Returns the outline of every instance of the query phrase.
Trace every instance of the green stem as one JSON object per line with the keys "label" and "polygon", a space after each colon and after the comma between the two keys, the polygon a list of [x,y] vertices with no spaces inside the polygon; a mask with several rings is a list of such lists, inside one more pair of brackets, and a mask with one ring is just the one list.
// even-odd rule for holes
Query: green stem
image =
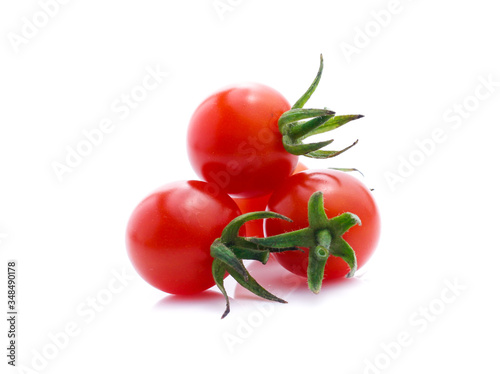
{"label": "green stem", "polygon": [[220,238],[221,242],[226,243],[231,243],[238,238],[238,234],[242,226],[247,222],[253,220],[271,218],[275,218],[282,219],[287,221],[291,221],[289,218],[284,216],[277,213],[266,211],[261,212],[254,212],[243,214],[237,217],[226,226],[223,231]]}
{"label": "green stem", "polygon": [[309,260],[307,272],[309,289],[316,294],[320,291],[324,275],[326,263],[330,254],[329,250],[332,239],[330,232],[326,229],[322,229],[317,232],[317,245],[309,250]]}

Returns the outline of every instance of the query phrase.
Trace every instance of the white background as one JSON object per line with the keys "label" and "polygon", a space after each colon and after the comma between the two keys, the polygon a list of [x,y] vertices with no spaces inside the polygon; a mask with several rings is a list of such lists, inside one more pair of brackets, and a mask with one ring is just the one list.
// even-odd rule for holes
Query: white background
{"label": "white background", "polygon": [[[0,253],[1,367],[13,373],[168,372],[186,373],[214,368],[244,372],[301,372],[313,370],[329,373],[442,373],[498,372],[499,327],[498,276],[498,164],[500,64],[498,9],[493,1],[295,1],[221,0],[228,8],[217,11],[212,0],[180,1],[68,1],[64,4],[43,0],[4,2],[0,6],[0,178]],[[324,77],[309,106],[330,108],[341,114],[364,114],[366,118],[352,123],[334,133],[338,149],[359,138],[359,145],[336,159],[327,161],[304,160],[309,167],[356,167],[364,172],[363,182],[373,189],[382,213],[383,233],[375,257],[354,279],[327,285],[318,296],[308,292],[302,281],[270,262],[266,267],[250,266],[256,279],[290,303],[284,305],[260,301],[227,281],[233,298],[231,315],[220,321],[225,301],[216,289],[193,298],[171,297],[151,287],[136,275],[125,254],[124,229],[133,207],[152,190],[170,181],[195,178],[185,152],[185,132],[191,113],[206,96],[224,85],[251,80],[272,86],[294,102],[308,86],[316,73],[321,52],[325,60]],[[17,260],[18,306],[17,371],[7,365],[7,260]],[[86,139],[84,134],[108,119],[111,131],[59,180],[53,168],[55,162],[64,163],[69,151]],[[159,70],[158,83],[129,113],[116,111],[122,97],[138,91],[149,70]],[[387,176],[399,178],[392,188]],[[439,133],[439,143],[427,141]],[[427,145],[425,155],[417,144]]]}

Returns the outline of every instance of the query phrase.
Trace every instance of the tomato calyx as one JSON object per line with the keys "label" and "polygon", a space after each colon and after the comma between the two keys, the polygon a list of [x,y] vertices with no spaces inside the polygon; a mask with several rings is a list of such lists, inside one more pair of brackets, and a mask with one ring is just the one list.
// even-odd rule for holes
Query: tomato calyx
{"label": "tomato calyx", "polygon": [[212,273],[216,284],[224,296],[226,301],[226,308],[221,318],[224,318],[230,311],[229,298],[224,286],[224,278],[226,271],[230,275],[242,286],[258,296],[268,300],[286,303],[286,301],[274,295],[262,287],[249,273],[244,265],[243,260],[256,260],[264,264],[268,261],[271,252],[281,252],[287,250],[297,250],[298,248],[285,247],[275,248],[251,242],[247,238],[238,236],[239,229],[247,222],[251,220],[275,218],[282,219],[290,221],[290,219],[277,213],[271,212],[252,212],[241,215],[230,222],[223,231],[220,238],[216,239],[212,244],[210,250],[211,255],[214,259],[212,265]]}
{"label": "tomato calyx", "polygon": [[314,143],[302,143],[306,138],[333,130],[349,122],[363,117],[363,115],[343,115],[335,116],[335,112],[328,109],[303,109],[304,106],[316,89],[322,76],[323,66],[323,58],[320,54],[320,66],[317,74],[313,82],[309,88],[289,110],[282,114],[278,122],[279,129],[283,137],[283,144],[285,149],[290,153],[296,155],[303,155],[307,157],[324,159],[334,157],[346,151],[355,145],[358,141],[345,148],[338,151],[332,150],[322,150],[322,148],[333,142],[333,139]]}
{"label": "tomato calyx", "polygon": [[307,275],[309,289],[315,293],[319,293],[323,279],[325,266],[329,256],[341,257],[349,266],[350,270],[346,277],[349,278],[353,276],[357,269],[357,262],[355,253],[352,248],[342,237],[350,228],[356,225],[362,225],[359,217],[354,214],[348,212],[329,219],[326,214],[324,207],[323,193],[319,191],[312,194],[308,203],[308,213],[309,227],[302,229],[264,238],[247,238],[250,242],[267,247],[278,249],[305,247],[309,249]]}
{"label": "tomato calyx", "polygon": [[319,293],[323,280],[326,263],[330,256],[341,257],[351,269],[346,278],[352,277],[357,269],[357,262],[354,250],[342,237],[351,227],[362,224],[359,217],[351,213],[344,213],[329,219],[325,213],[323,194],[320,190],[312,194],[308,202],[308,215],[309,227],[265,238],[249,237],[242,237],[238,235],[240,228],[248,221],[259,219],[281,219],[291,222],[289,218],[280,214],[269,211],[245,213],[232,220],[224,229],[220,237],[212,243],[210,251],[211,255],[214,259],[212,265],[212,273],[216,284],[226,299],[226,308],[221,318],[225,318],[230,311],[229,298],[224,286],[224,277],[227,272],[242,286],[256,295],[265,299],[282,303],[286,301],[274,295],[262,287],[249,273],[242,260],[256,260],[266,265],[271,252],[281,252],[309,248],[307,275],[309,289],[315,293]]}

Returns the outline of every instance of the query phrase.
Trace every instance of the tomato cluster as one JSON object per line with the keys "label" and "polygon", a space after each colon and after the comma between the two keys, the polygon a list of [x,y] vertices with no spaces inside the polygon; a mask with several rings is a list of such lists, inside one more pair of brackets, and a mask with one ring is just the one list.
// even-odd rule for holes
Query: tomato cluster
{"label": "tomato cluster", "polygon": [[258,260],[265,264],[272,253],[283,267],[296,274],[307,277],[311,291],[318,292],[323,279],[350,276],[369,259],[375,249],[380,231],[380,216],[371,192],[360,181],[343,170],[309,170],[298,161],[300,155],[312,158],[327,158],[336,156],[349,148],[338,151],[323,150],[331,141],[303,143],[307,137],[332,130],[362,116],[358,115],[337,116],[330,109],[302,109],[320,81],[323,65],[321,58],[320,70],[309,89],[293,106],[276,90],[260,84],[235,85],[218,91],[203,101],[193,113],[187,132],[187,153],[193,169],[202,180],[174,182],[161,187],[145,198],[133,211],[126,230],[126,242],[129,258],[140,276],[157,289],[174,294],[191,294],[200,292],[217,285],[226,298],[226,316],[230,305],[222,280],[229,274],[242,285],[261,297],[277,301],[283,301],[262,288],[250,275],[242,260]]}

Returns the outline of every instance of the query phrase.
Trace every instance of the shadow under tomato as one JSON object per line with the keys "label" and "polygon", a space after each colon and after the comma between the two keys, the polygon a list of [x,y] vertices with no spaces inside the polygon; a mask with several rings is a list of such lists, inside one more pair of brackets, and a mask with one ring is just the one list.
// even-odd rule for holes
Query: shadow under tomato
{"label": "shadow under tomato", "polygon": [[[266,265],[257,262],[253,262],[247,265],[247,268],[252,277],[262,286],[270,292],[279,297],[287,301],[292,294],[298,298],[307,298],[308,301],[317,300],[319,301],[318,297],[322,294],[329,294],[345,290],[359,286],[365,282],[357,277],[349,278],[341,278],[326,280],[323,281],[322,288],[318,296],[308,289],[307,278],[296,275],[290,272],[281,266],[272,256]],[[261,299],[237,283],[234,294],[234,298],[238,299],[240,298]]]}
{"label": "shadow under tomato", "polygon": [[[305,278],[296,275],[286,270],[271,256],[267,264],[264,265],[258,262],[252,262],[246,265],[247,269],[252,277],[263,287],[270,292],[279,297],[286,300],[286,298],[289,294],[298,290],[307,290],[307,282]],[[260,297],[247,290],[238,283],[235,288],[234,295],[235,298],[256,299],[262,300]]]}
{"label": "shadow under tomato", "polygon": [[153,308],[157,310],[172,309],[170,308],[181,306],[202,306],[205,308],[212,308],[220,311],[222,307],[224,309],[225,301],[224,296],[220,292],[214,291],[209,289],[200,293],[191,295],[168,295],[159,300],[154,306]]}

